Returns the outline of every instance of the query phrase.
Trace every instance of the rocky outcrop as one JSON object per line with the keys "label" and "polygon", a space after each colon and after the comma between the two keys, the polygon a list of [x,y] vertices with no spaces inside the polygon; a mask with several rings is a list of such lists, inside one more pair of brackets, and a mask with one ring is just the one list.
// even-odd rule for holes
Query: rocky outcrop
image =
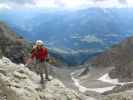
{"label": "rocky outcrop", "polygon": [[132,100],[133,98],[133,90],[129,90],[127,91],[118,93],[112,94],[109,95],[104,97],[103,100]]}
{"label": "rocky outcrop", "polygon": [[[17,36],[16,33],[11,30],[5,23],[1,22],[0,23],[0,37],[3,38],[3,36],[7,38],[11,41],[14,41]],[[10,33],[10,34],[9,35],[9,33]]]}
{"label": "rocky outcrop", "polygon": [[133,76],[132,74],[133,70],[133,66],[132,68],[133,62],[132,64],[133,60],[133,37],[130,37],[128,38],[120,43],[121,44],[116,45],[115,44],[112,48],[101,54],[92,60],[90,62],[92,66],[99,67],[109,67],[113,66],[116,68],[114,69],[110,72],[111,79],[112,78],[117,78],[121,81],[133,81]]}
{"label": "rocky outcrop", "polygon": [[6,53],[7,50],[8,52],[9,47],[12,45],[16,38],[17,37],[15,33],[8,29],[11,29],[7,27],[4,23],[0,22],[0,53],[1,51],[0,55],[5,55]]}
{"label": "rocky outcrop", "polygon": [[133,56],[133,37],[130,37],[124,40],[120,43],[116,45],[112,46],[112,48],[111,48],[98,56],[91,60],[91,64],[95,66],[107,67],[117,65],[124,65],[130,62],[131,60],[132,62]]}
{"label": "rocky outcrop", "polygon": [[62,82],[57,79],[54,79],[54,78],[50,81],[44,83],[46,84],[42,85],[39,83],[40,79],[38,75],[31,71],[23,65],[17,65],[13,63],[8,59],[6,58],[2,58],[0,61],[0,94],[1,98],[6,98],[1,100],[81,100],[79,96],[76,92],[65,87]]}
{"label": "rocky outcrop", "polygon": [[[0,54],[1,58],[3,56],[5,56],[11,59],[12,58],[14,57],[10,55],[14,55],[16,56],[20,55],[20,51],[19,49],[18,52],[14,49],[12,48],[16,47],[17,43],[16,44],[16,39],[18,39],[18,37],[21,37],[14,32],[5,24],[1,22],[0,23]],[[23,52],[25,52],[25,55],[28,55],[28,52],[27,52],[29,48],[27,48],[31,45],[24,40],[23,42],[22,49],[24,46],[24,49],[20,50]],[[11,51],[15,53],[12,54]],[[21,46],[19,45],[18,45],[19,47]],[[15,61],[14,61],[15,63],[17,62]],[[21,63],[23,63],[22,61]]]}

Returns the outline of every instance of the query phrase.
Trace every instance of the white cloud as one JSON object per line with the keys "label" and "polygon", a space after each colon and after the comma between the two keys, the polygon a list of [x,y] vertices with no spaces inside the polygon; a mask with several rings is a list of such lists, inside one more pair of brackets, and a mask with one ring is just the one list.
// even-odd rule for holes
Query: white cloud
{"label": "white cloud", "polygon": [[10,3],[19,4],[32,3],[33,3],[34,0],[0,0],[0,3]]}
{"label": "white cloud", "polygon": [[106,8],[113,7],[117,7],[121,8],[119,7],[133,6],[133,1],[129,0],[125,1],[127,0],[34,0],[35,5],[37,5],[39,7],[61,7],[71,9],[75,9],[75,8],[77,9],[87,7],[99,7]]}
{"label": "white cloud", "polygon": [[11,7],[7,4],[0,4],[0,9],[11,9]]}
{"label": "white cloud", "polygon": [[1,6],[0,7],[1,8],[7,8],[7,6],[10,8],[17,8],[15,7],[26,8],[24,7],[29,8],[37,8],[35,7],[40,8],[60,8],[75,9],[80,9],[86,7],[100,7],[104,8],[115,7],[133,7],[133,1],[131,0],[0,0],[0,5],[2,5],[1,4],[5,6]]}
{"label": "white cloud", "polygon": [[48,8],[53,7],[51,8],[55,7],[59,7],[58,6],[55,2],[55,0],[34,0],[35,5],[33,5],[40,8],[41,6],[41,8],[44,7]]}
{"label": "white cloud", "polygon": [[104,7],[104,8],[113,7],[120,7],[118,8],[125,6],[123,4],[116,0],[106,0],[102,1],[99,1],[95,2],[95,6]]}
{"label": "white cloud", "polygon": [[133,0],[127,0],[128,7],[133,7]]}

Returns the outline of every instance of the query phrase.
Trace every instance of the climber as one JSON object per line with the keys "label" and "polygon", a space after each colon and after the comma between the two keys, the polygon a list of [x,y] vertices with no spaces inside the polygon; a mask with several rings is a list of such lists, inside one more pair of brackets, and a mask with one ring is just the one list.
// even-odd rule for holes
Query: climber
{"label": "climber", "polygon": [[48,60],[48,49],[44,47],[44,45],[43,41],[39,40],[37,40],[35,46],[34,45],[31,53],[31,61],[27,61],[26,65],[24,66],[28,66],[31,62],[32,64],[34,60],[36,64],[36,68],[35,68],[38,74],[40,74],[41,80],[40,82],[43,84],[44,83],[44,79],[43,74],[45,71],[45,78],[47,81],[51,81],[50,80],[48,76],[48,71],[46,63],[46,60]]}

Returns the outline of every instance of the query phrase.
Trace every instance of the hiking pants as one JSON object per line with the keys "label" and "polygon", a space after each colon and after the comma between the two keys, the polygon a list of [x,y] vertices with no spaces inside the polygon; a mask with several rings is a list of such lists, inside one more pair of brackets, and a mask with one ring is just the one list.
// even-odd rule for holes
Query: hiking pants
{"label": "hiking pants", "polygon": [[48,79],[48,70],[46,62],[42,62],[36,61],[36,67],[35,65],[36,69],[36,72],[41,75],[41,79],[43,77],[43,73],[45,73],[45,78]]}

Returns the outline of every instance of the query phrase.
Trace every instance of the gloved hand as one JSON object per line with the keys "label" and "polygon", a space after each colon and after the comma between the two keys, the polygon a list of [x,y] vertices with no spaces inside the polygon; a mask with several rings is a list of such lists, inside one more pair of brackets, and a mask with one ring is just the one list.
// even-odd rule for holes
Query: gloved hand
{"label": "gloved hand", "polygon": [[50,59],[48,57],[46,60],[47,64],[48,63]]}
{"label": "gloved hand", "polygon": [[27,67],[31,64],[33,63],[33,59],[30,58],[26,61],[25,66],[26,67]]}

